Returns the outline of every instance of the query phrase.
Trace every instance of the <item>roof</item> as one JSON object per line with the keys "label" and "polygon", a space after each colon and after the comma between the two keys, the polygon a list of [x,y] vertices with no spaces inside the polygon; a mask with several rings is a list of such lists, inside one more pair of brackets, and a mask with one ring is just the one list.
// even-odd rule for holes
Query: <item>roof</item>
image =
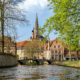
{"label": "roof", "polygon": [[22,42],[17,42],[17,47],[20,47],[25,45],[28,41],[20,41]]}
{"label": "roof", "polygon": [[[55,39],[50,41],[50,48],[52,46],[55,41],[59,42],[60,44],[64,46],[65,49],[65,46],[62,41],[57,38]],[[46,50],[48,47],[48,41],[45,45]],[[67,47],[66,46],[66,48],[67,48]]]}
{"label": "roof", "polygon": [[[40,44],[37,42],[41,40],[34,39],[29,41],[23,41],[15,43],[17,44],[17,47],[24,47],[25,50],[25,47],[30,46],[32,43],[33,45],[36,44],[37,43]],[[33,44],[33,43],[34,43],[35,44]],[[36,43],[35,43],[35,42],[36,42]]]}
{"label": "roof", "polygon": [[51,41],[50,42],[50,48],[52,45],[55,41],[61,42],[63,41],[61,41],[57,38]]}

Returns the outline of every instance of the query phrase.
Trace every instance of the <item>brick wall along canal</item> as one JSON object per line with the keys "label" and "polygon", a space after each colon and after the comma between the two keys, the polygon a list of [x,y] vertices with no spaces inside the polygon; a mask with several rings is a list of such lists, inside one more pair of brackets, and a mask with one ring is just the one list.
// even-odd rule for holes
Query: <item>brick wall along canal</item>
{"label": "brick wall along canal", "polygon": [[19,66],[11,68],[1,69],[0,70],[0,80],[80,80],[80,69],[71,68],[67,67],[58,66],[54,65],[43,65],[39,66]]}

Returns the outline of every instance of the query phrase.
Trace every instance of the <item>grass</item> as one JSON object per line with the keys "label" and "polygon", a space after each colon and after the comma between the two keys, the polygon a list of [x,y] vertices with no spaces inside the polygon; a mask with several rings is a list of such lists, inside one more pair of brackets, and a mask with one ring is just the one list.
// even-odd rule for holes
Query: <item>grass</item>
{"label": "grass", "polygon": [[52,63],[54,64],[64,66],[72,67],[76,68],[80,68],[80,61],[56,61]]}

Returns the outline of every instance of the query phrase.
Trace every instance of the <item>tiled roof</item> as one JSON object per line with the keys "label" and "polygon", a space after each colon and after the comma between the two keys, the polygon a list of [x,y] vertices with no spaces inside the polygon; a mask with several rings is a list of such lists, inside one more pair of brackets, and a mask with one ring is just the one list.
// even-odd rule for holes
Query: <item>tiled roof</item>
{"label": "tiled roof", "polygon": [[22,42],[17,42],[17,47],[25,46],[26,44],[30,42],[31,41],[20,41]]}
{"label": "tiled roof", "polygon": [[[38,47],[40,46],[38,45],[40,40],[30,40],[32,41],[27,41],[17,42],[17,47],[23,47],[23,49],[25,49],[29,46],[33,46],[32,45],[34,46],[34,44]],[[44,48],[43,44],[42,46],[41,44],[41,48]]]}

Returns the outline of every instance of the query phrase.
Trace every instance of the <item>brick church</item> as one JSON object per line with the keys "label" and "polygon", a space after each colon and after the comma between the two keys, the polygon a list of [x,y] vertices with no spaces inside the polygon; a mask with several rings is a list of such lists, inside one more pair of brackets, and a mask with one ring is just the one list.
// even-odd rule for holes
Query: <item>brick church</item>
{"label": "brick church", "polygon": [[[37,57],[35,58],[41,59],[45,58],[45,59],[60,60],[65,60],[70,58],[70,56],[69,51],[67,46],[63,45],[63,42],[61,41],[57,38],[51,41],[47,40],[46,42],[42,44],[42,41],[46,39],[40,34],[40,33],[38,21],[38,16],[36,15],[35,27],[33,28],[32,33],[32,38],[31,36],[30,40],[28,40],[20,42],[17,43],[17,54],[19,57],[19,59],[28,58],[30,58],[32,56],[33,57]],[[71,57],[72,55],[73,59],[75,58],[76,60],[77,54],[74,50],[72,53],[71,51]],[[33,54],[30,54],[31,53]]]}

